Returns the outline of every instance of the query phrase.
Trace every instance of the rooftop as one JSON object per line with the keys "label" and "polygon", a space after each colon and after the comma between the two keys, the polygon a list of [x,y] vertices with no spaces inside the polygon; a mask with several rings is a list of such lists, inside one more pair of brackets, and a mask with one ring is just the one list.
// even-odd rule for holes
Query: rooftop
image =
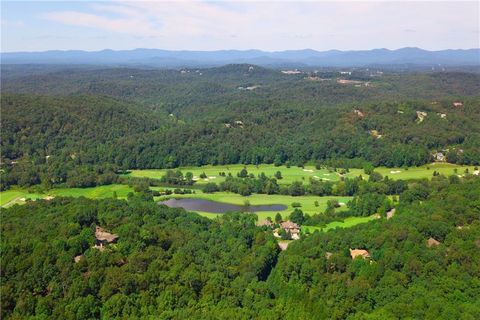
{"label": "rooftop", "polygon": [[104,229],[98,226],[96,228],[95,235],[96,239],[100,241],[112,242],[118,239],[118,235],[109,233],[105,231],[104,230]]}
{"label": "rooftop", "polygon": [[351,258],[354,259],[359,256],[363,258],[363,259],[370,258],[370,255],[368,251],[367,250],[359,249],[350,249]]}

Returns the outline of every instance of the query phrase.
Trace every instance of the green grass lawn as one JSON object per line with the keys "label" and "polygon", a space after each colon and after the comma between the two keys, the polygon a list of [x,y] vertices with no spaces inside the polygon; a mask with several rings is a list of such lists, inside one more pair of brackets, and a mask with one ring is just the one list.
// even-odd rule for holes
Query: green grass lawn
{"label": "green grass lawn", "polygon": [[[433,163],[417,167],[409,167],[408,170],[405,168],[393,168],[379,167],[374,170],[378,172],[383,176],[387,176],[392,179],[398,180],[399,179],[407,180],[412,179],[421,179],[426,178],[431,179],[433,176],[433,172],[436,171],[443,175],[448,176],[455,174],[454,170],[457,169],[457,175],[463,175],[466,168],[468,168],[469,172],[473,174],[474,166],[463,166],[454,164],[444,163]],[[350,172],[345,175],[348,177],[355,177],[361,175],[368,178],[364,173],[362,169],[350,169]]]}
{"label": "green grass lawn", "polygon": [[[256,194],[246,197],[233,193],[223,192],[219,192],[211,194],[207,194],[197,190],[195,194],[181,195],[175,195],[156,197],[156,200],[160,201],[167,198],[190,198],[205,199],[219,202],[243,205],[247,199],[251,205],[257,205],[280,204],[286,205],[287,209],[278,213],[286,218],[294,209],[291,205],[293,202],[297,202],[301,204],[300,209],[305,213],[312,214],[324,212],[327,206],[327,201],[330,199],[336,199],[340,202],[346,204],[352,197],[332,197],[304,196],[292,197],[294,196],[276,195],[270,195]],[[256,212],[260,220],[264,219],[268,217],[274,218],[277,212],[275,211],[267,211],[263,212]],[[211,218],[219,215],[217,214],[202,212],[197,212],[200,214]],[[342,206],[336,210],[345,210],[347,206]],[[318,201],[319,206],[315,207],[315,201]],[[160,187],[152,187],[152,189],[163,189]]]}
{"label": "green grass lawn", "polygon": [[126,198],[129,192],[133,192],[133,188],[126,185],[114,184],[112,185],[99,186],[90,188],[64,188],[52,189],[42,194],[36,193],[30,193],[24,189],[17,189],[0,192],[0,205],[3,207],[7,207],[17,203],[18,204],[26,203],[24,199],[43,199],[49,196],[59,197],[57,196],[70,197],[80,197],[82,196],[93,199],[100,198],[105,198],[112,197],[114,190],[117,194],[118,198]]}
{"label": "green grass lawn", "polygon": [[[282,166],[277,167],[271,164],[264,164],[257,166],[236,164],[234,165],[210,166],[196,167],[187,167],[179,168],[183,173],[192,172],[196,179],[198,186],[210,182],[220,183],[226,179],[218,174],[221,172],[230,173],[235,176],[246,166],[248,173],[252,173],[256,176],[262,172],[271,178],[278,170],[282,173],[283,179],[277,181],[280,184],[290,184],[294,181],[301,181],[308,185],[310,178],[318,179],[322,179],[326,181],[340,181],[340,175],[336,172],[330,172],[326,169],[317,170],[314,166],[306,166],[303,168],[292,166],[289,168]],[[400,168],[393,168],[379,167],[374,170],[392,179],[414,179],[431,178],[434,170],[448,176],[454,174],[454,169],[457,169],[457,174],[462,175],[467,167],[471,173],[474,171],[474,166],[463,166],[445,163],[434,163],[418,167]],[[124,176],[139,177],[144,177],[156,179],[160,179],[165,173],[167,169],[149,169],[147,170],[133,170]],[[369,178],[362,169],[351,169],[345,176],[351,178],[361,175],[366,178]],[[204,172],[207,176],[207,179],[200,179],[199,175]]]}
{"label": "green grass lawn", "polygon": [[36,193],[28,193],[28,191],[24,190],[9,190],[1,192],[0,193],[0,206],[3,207],[8,207],[18,203],[19,204],[25,203],[26,198],[27,199],[35,200],[37,199],[46,197],[47,195],[40,194]]}
{"label": "green grass lawn", "polygon": [[[312,214],[324,212],[328,199],[336,199],[340,202],[345,204],[349,201],[351,197],[330,197],[302,196],[296,197],[281,195],[266,195],[256,194],[246,197],[234,193],[220,192],[212,194],[208,194],[204,193],[200,190],[195,190],[196,194],[175,195],[156,197],[155,200],[158,201],[171,197],[176,198],[196,198],[241,205],[243,205],[247,199],[251,205],[276,204],[283,204],[287,206],[286,210],[279,212],[286,218],[294,209],[291,205],[294,201],[301,204],[300,209],[305,213]],[[10,206],[16,203],[20,204],[25,203],[25,199],[42,199],[49,196],[60,197],[79,197],[83,196],[91,199],[112,197],[114,190],[117,194],[118,198],[126,198],[128,193],[134,190],[126,185],[114,184],[89,188],[64,188],[52,189],[42,194],[34,193],[30,193],[25,189],[17,189],[0,192],[0,202],[2,207]],[[276,211],[267,211],[265,212],[256,212],[260,219],[264,219],[268,217],[274,218]],[[203,212],[197,212],[202,215],[211,218],[217,217],[218,214]],[[153,190],[167,189],[162,187],[152,187]],[[345,210],[347,206],[342,206],[336,210]],[[315,206],[315,201],[318,201],[318,207]]]}
{"label": "green grass lawn", "polygon": [[324,231],[328,231],[337,228],[348,228],[353,226],[371,221],[377,219],[377,217],[373,216],[363,217],[350,217],[346,218],[342,221],[335,221],[328,224],[324,227],[312,226],[301,226],[301,232],[303,233],[308,232],[312,233],[316,230],[320,231],[320,232]]}
{"label": "green grass lawn", "polygon": [[[210,182],[220,183],[226,179],[218,174],[223,171],[227,176],[229,172],[235,177],[245,166],[249,174],[252,173],[256,176],[262,172],[269,177],[274,177],[274,175],[277,171],[281,172],[283,179],[277,181],[280,184],[290,184],[294,181],[303,181],[308,184],[310,178],[320,179],[334,181],[338,181],[340,178],[339,174],[335,172],[330,172],[325,169],[318,170],[313,166],[306,166],[303,168],[292,166],[289,168],[282,166],[277,167],[271,164],[262,164],[257,166],[253,165],[245,165],[237,164],[233,165],[212,166],[194,167],[187,167],[177,168],[185,174],[187,172],[192,172],[194,176],[197,180],[197,184],[204,184]],[[146,170],[130,170],[132,171],[124,176],[140,177],[144,177],[156,179],[160,179],[165,173],[166,169],[150,169]],[[204,172],[208,178],[204,179],[199,178],[200,174]]]}

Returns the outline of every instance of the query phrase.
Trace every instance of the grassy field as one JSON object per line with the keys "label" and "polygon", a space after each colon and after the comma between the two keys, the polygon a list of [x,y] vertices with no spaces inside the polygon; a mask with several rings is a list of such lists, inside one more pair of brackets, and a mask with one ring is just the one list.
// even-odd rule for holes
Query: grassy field
{"label": "grassy field", "polygon": [[[303,181],[308,184],[310,178],[320,179],[333,181],[337,181],[340,179],[340,175],[335,172],[330,172],[326,169],[317,170],[314,166],[306,166],[303,168],[292,166],[289,168],[282,166],[277,167],[271,164],[253,165],[243,165],[238,164],[234,165],[213,166],[193,167],[187,167],[179,168],[184,174],[187,172],[192,172],[198,184],[204,184],[208,182],[214,182],[218,183],[223,181],[226,179],[218,174],[223,171],[227,176],[229,172],[235,177],[245,166],[249,174],[252,173],[256,176],[262,172],[269,177],[274,177],[274,175],[277,171],[281,172],[283,179],[277,181],[280,184],[290,184],[294,181]],[[146,177],[155,179],[159,179],[165,174],[166,169],[150,169],[146,170],[133,170],[125,176],[140,177]],[[199,176],[204,172],[208,178],[204,179],[200,179]]]}
{"label": "grassy field", "polygon": [[[397,180],[401,179],[405,180],[416,179],[422,179],[424,178],[431,179],[434,171],[436,171],[443,175],[448,176],[455,174],[459,175],[463,175],[466,168],[468,168],[469,172],[472,173],[474,172],[474,166],[462,166],[454,164],[442,163],[433,163],[417,167],[401,168],[391,168],[381,167],[375,168],[375,171],[380,173],[383,176],[387,176],[392,179]],[[362,169],[350,169],[350,172],[346,174],[346,177],[355,177],[361,175],[367,177],[364,173]],[[457,169],[457,173],[455,173],[455,169]]]}
{"label": "grassy field", "polygon": [[335,221],[328,224],[324,227],[310,226],[301,226],[301,232],[303,233],[308,232],[312,233],[316,230],[321,231],[328,231],[337,228],[348,228],[353,226],[371,221],[376,219],[378,218],[374,216],[370,216],[368,217],[351,217],[345,218],[342,223],[342,221]]}
{"label": "grassy field", "polygon": [[[176,195],[157,197],[155,199],[160,201],[169,198],[190,198],[205,199],[219,202],[243,205],[247,199],[252,205],[282,204],[287,206],[286,210],[280,212],[281,215],[286,217],[295,209],[290,205],[294,202],[297,202],[301,204],[300,209],[305,213],[312,214],[324,212],[327,206],[327,201],[330,199],[336,199],[340,202],[346,204],[352,197],[328,197],[306,196],[300,196],[296,197],[281,195],[264,195],[256,194],[246,197],[233,193],[221,192],[211,194],[207,194],[197,190],[195,194],[181,195]],[[277,212],[275,211],[268,211],[264,212],[256,212],[260,220],[264,219],[268,217],[274,218]],[[218,216],[218,214],[203,212],[197,212],[200,214],[212,218]],[[347,206],[342,206],[336,210],[345,210]],[[315,201],[318,201],[319,206],[315,207]],[[160,187],[158,188],[152,187],[152,189],[163,189]]]}
{"label": "grassy field", "polygon": [[[350,199],[350,197],[327,197],[305,196],[296,197],[280,195],[264,195],[256,194],[246,197],[234,193],[220,192],[212,194],[207,194],[197,189],[195,194],[163,196],[154,198],[157,202],[170,197],[177,198],[194,198],[205,199],[220,202],[243,205],[247,199],[251,205],[274,204],[283,204],[287,206],[286,210],[279,212],[286,217],[293,210],[292,203],[297,202],[301,204],[301,208],[304,213],[312,214],[323,212],[326,208],[328,199],[336,199],[340,202],[346,204]],[[132,188],[126,185],[113,184],[113,185],[100,186],[91,188],[65,188],[53,189],[42,194],[36,193],[30,193],[24,189],[17,189],[0,192],[0,206],[7,207],[12,205],[25,203],[26,199],[43,199],[49,196],[79,197],[83,196],[91,199],[112,197],[114,190],[117,194],[118,198],[126,198],[129,192],[133,192]],[[266,212],[256,212],[260,219],[264,219],[268,216],[274,218],[276,211],[268,211]],[[203,212],[197,212],[201,215],[212,218],[218,216],[218,214]],[[166,189],[162,187],[152,187],[153,190]],[[343,206],[336,210],[343,210],[347,207]],[[318,207],[315,206],[315,201],[318,201]]]}
{"label": "grassy field", "polygon": [[[290,184],[294,181],[302,181],[309,184],[309,178],[322,179],[328,181],[340,181],[340,174],[336,172],[330,172],[326,169],[317,170],[314,166],[306,166],[303,168],[293,166],[289,168],[282,166],[277,167],[271,164],[263,164],[258,166],[252,165],[245,165],[235,165],[212,166],[194,167],[187,167],[179,168],[183,173],[192,172],[199,185],[209,182],[221,182],[226,179],[218,174],[221,172],[230,173],[235,176],[246,166],[248,173],[252,173],[256,176],[262,172],[271,178],[279,170],[284,178],[278,181],[279,184]],[[475,166],[463,166],[445,163],[432,163],[425,166],[404,168],[393,168],[379,167],[374,170],[392,179],[414,179],[431,178],[434,170],[447,176],[455,174],[454,170],[457,169],[457,174],[462,175],[467,167],[472,174]],[[148,170],[133,170],[124,176],[141,177],[146,177],[156,179],[160,179],[165,173],[167,169],[150,169]],[[351,169],[345,176],[351,178],[361,175],[364,177],[368,177],[362,169]],[[204,172],[207,176],[207,179],[200,179],[199,175]]]}
{"label": "grassy field", "polygon": [[133,192],[133,188],[126,185],[115,184],[111,185],[100,186],[89,188],[61,188],[49,190],[49,191],[42,194],[36,193],[30,193],[24,189],[9,190],[0,192],[0,206],[7,207],[12,205],[25,203],[26,199],[36,200],[37,199],[43,199],[49,196],[78,197],[84,196],[85,197],[94,199],[99,198],[105,198],[112,197],[115,191],[117,194],[118,198],[126,198],[129,192]]}
{"label": "grassy field", "polygon": [[2,207],[6,207],[19,203],[19,204],[23,203],[28,199],[34,200],[46,197],[47,195],[35,193],[28,193],[28,191],[24,190],[9,190],[1,192],[0,193],[0,206]]}

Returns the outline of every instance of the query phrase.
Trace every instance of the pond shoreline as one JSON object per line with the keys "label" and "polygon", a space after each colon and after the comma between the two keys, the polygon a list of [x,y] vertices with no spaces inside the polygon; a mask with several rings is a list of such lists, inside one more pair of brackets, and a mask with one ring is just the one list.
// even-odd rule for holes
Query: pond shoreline
{"label": "pond shoreline", "polygon": [[222,214],[234,211],[247,212],[270,211],[283,211],[288,208],[286,205],[280,204],[252,205],[241,205],[226,203],[203,199],[189,198],[184,198],[178,199],[173,198],[162,201],[157,202],[172,208],[182,208],[188,211],[199,211],[218,214]]}

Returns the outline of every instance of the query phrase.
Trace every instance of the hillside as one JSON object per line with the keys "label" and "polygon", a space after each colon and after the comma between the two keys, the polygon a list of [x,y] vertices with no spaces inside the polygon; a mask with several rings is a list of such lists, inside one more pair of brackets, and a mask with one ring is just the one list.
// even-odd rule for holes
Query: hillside
{"label": "hillside", "polygon": [[20,94],[2,94],[1,100],[2,110],[2,158],[7,159],[23,159],[44,157],[68,152],[79,155],[82,150],[112,142],[126,135],[131,135],[149,132],[159,127],[163,120],[159,117],[152,117],[152,112],[131,105],[119,100],[106,97],[89,95],[80,95],[65,97],[58,97]]}
{"label": "hillside", "polygon": [[[403,166],[420,165],[430,162],[435,151],[448,152],[449,161],[462,164],[478,164],[480,157],[479,134],[479,76],[469,73],[399,74],[389,73],[373,76],[365,70],[355,71],[348,75],[333,71],[316,74],[287,75],[277,71],[249,65],[230,65],[213,69],[175,70],[104,69],[95,71],[88,69],[40,71],[21,75],[22,70],[7,72],[2,85],[2,160],[5,178],[3,187],[23,181],[40,181],[49,176],[51,181],[65,181],[66,172],[77,166],[89,166],[91,171],[105,171],[91,166],[131,169],[160,168],[240,163],[249,164],[268,163],[298,165],[338,158],[361,158],[377,166]],[[464,104],[455,108],[452,103],[458,100]],[[331,80],[310,80],[328,76]],[[21,167],[7,164],[22,163]]]}
{"label": "hillside", "polygon": [[[141,197],[130,197],[128,202],[120,200],[54,199],[1,210],[2,269],[2,319],[13,319],[37,316],[51,319],[126,318],[173,318],[204,319],[206,314],[215,319],[313,319],[395,319],[402,318],[447,319],[457,318],[474,319],[479,312],[479,259],[480,233],[478,197],[480,182],[477,178],[458,180],[439,177],[430,184],[420,183],[415,187],[427,191],[422,202],[412,198],[415,188],[402,193],[396,216],[389,220],[381,219],[349,229],[313,234],[291,244],[288,250],[281,253],[276,240],[266,229],[255,226],[255,214],[226,214],[213,221],[179,209],[170,209]],[[116,234],[119,240],[102,250],[94,247],[96,225]],[[351,259],[350,248],[368,250],[370,257]],[[433,238],[438,245],[427,246],[429,238]]]}

